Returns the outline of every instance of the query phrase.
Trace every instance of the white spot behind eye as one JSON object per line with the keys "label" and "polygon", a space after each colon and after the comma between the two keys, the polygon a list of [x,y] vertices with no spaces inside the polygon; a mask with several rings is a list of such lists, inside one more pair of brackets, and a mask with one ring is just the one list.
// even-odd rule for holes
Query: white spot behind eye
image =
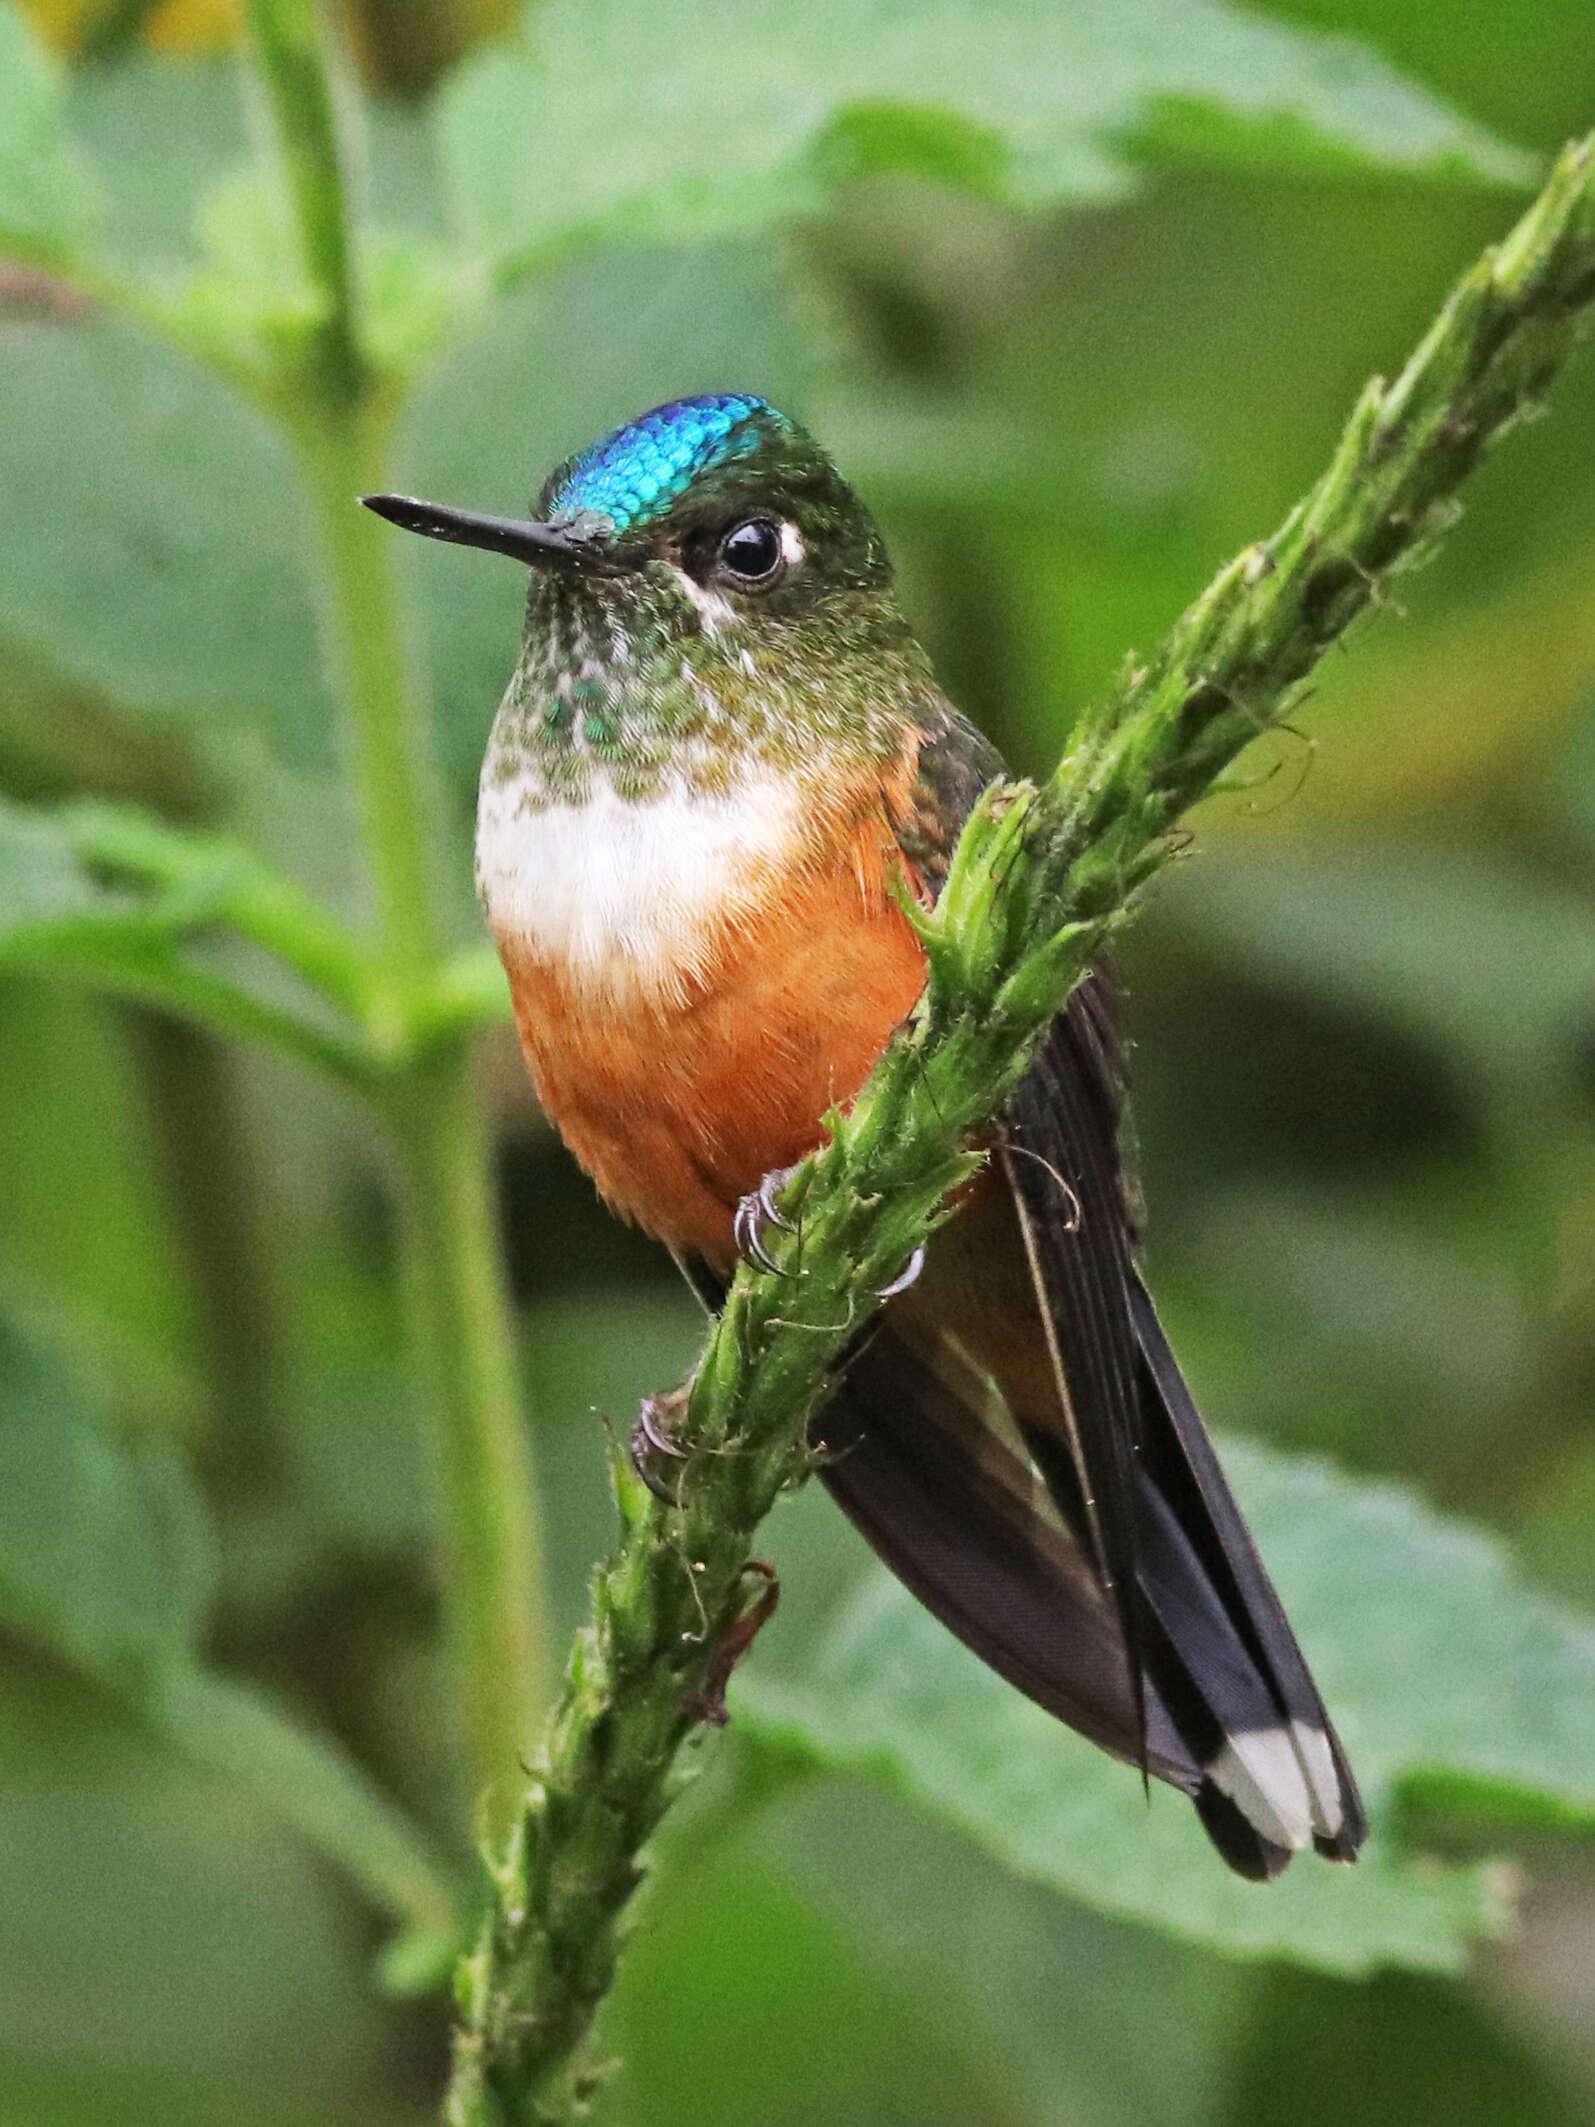
{"label": "white spot behind eye", "polygon": [[789,521],[782,521],[780,528],[780,541],[782,558],[788,567],[795,567],[805,559],[805,547],[797,527]]}

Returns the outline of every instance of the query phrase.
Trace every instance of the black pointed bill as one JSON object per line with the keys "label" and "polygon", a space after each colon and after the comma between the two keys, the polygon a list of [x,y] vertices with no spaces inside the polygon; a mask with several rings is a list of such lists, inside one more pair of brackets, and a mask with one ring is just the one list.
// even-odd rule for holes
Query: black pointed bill
{"label": "black pointed bill", "polygon": [[613,567],[613,562],[593,540],[556,525],[510,519],[394,494],[377,494],[360,497],[365,507],[399,527],[438,540],[498,552],[532,566]]}

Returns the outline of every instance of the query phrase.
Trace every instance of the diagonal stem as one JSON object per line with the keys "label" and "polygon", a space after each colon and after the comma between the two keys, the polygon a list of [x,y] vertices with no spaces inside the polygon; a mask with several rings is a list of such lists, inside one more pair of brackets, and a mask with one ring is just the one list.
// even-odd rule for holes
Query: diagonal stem
{"label": "diagonal stem", "polygon": [[660,1505],[617,1463],[623,1539],[595,1585],[593,1621],[577,1640],[560,1704],[513,1833],[491,1861],[497,1898],[458,1982],[462,2016],[447,2115],[452,2127],[560,2127],[583,2116],[599,2077],[589,2030],[620,1953],[622,1913],[641,1876],[640,1850],[676,1791],[676,1751],[693,1726],[717,1648],[744,1615],[749,1543],[780,1489],[804,1474],[806,1425],[841,1354],[889,1277],[943,1215],[948,1193],[976,1162],[966,1146],[1006,1101],[1039,1037],[1147,879],[1170,857],[1169,829],[1255,736],[1281,718],[1317,657],[1377,600],[1389,572],[1423,557],[1451,521],[1455,494],[1487,443],[1535,406],[1595,302],[1595,189],[1590,140],[1568,149],[1517,231],[1471,269],[1394,387],[1369,386],[1324,477],[1272,539],[1241,554],[1196,601],[1155,656],[1088,723],[1046,787],[994,786],[975,809],[936,912],[920,919],[931,975],[920,1013],[782,1201],[802,1208],[802,1280],[740,1271],[699,1364],[680,1440],[691,1448],[675,1506]]}

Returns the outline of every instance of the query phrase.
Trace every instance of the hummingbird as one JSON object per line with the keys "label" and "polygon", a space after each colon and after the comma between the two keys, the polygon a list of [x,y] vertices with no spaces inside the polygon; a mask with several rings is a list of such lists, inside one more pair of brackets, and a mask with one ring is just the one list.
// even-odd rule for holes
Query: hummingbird
{"label": "hummingbird", "polygon": [[[511,556],[529,570],[524,640],[486,748],[477,813],[477,887],[509,979],[518,1034],[541,1103],[610,1206],[667,1245],[708,1305],[718,1306],[741,1254],[765,1261],[783,1176],[822,1141],[826,1113],[854,1097],[925,987],[927,963],[899,892],[934,903],[968,812],[1005,763],[945,695],[895,598],[888,551],[872,515],[809,433],[756,395],[727,393],[674,401],[638,416],[557,467],[525,522],[388,494],[362,499],[406,530]],[[1243,1877],[1270,1880],[1303,1848],[1350,1862],[1367,1826],[1347,1761],[1137,1270],[1137,1197],[1120,1139],[1126,1079],[1110,969],[1098,965],[1059,1013],[992,1136],[987,1163],[848,1359],[811,1433],[823,1482],[866,1539],[921,1602],[1009,1683],[1110,1753],[1186,1793],[1219,1854]]]}

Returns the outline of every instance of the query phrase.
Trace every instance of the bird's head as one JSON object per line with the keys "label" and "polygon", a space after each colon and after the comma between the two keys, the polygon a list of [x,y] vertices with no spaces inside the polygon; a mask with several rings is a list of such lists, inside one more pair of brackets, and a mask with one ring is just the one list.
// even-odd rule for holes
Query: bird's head
{"label": "bird's head", "polygon": [[874,519],[815,441],[798,425],[753,395],[721,394],[672,402],[642,415],[565,461],[545,482],[534,519],[516,521],[388,494],[364,498],[382,516],[418,534],[510,555],[530,570],[524,650],[494,734],[493,759],[561,756],[555,788],[585,788],[595,762],[639,786],[693,758],[718,764],[750,748],[795,760],[827,741],[856,756],[899,745],[906,700],[930,687],[928,669],[892,598],[890,562]]}
{"label": "bird's head", "polygon": [[641,598],[652,608],[661,592],[674,593],[683,624],[693,630],[766,620],[797,621],[832,597],[886,591],[892,574],[874,519],[809,434],[759,397],[720,394],[663,404],[622,426],[559,465],[543,486],[534,520],[506,519],[395,495],[366,496],[367,506],[404,528],[435,538],[507,554],[531,567],[535,608],[539,581],[557,583],[568,598],[620,611]]}

